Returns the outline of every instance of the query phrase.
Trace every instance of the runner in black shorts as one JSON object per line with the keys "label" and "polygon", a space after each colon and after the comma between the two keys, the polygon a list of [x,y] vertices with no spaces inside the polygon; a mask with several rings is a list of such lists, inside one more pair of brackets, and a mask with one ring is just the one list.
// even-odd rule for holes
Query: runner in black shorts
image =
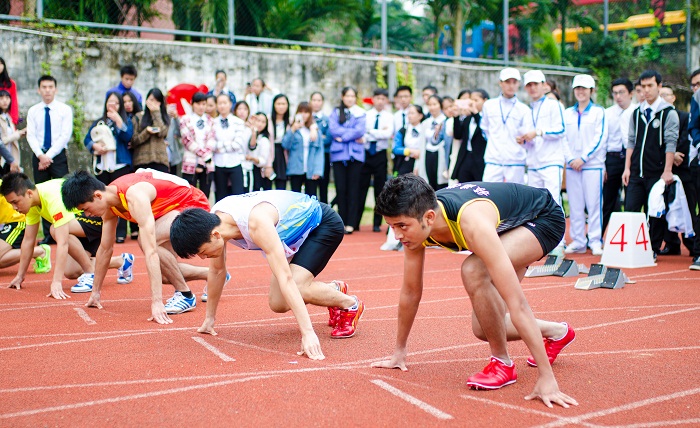
{"label": "runner in black shorts", "polygon": [[[21,253],[20,249],[24,238],[24,232],[27,224],[23,221],[17,222],[10,222],[0,225],[0,268],[4,268],[18,264],[20,260]],[[32,257],[35,261],[34,266],[34,273],[45,273],[51,271],[51,262],[50,257],[51,251],[49,245],[43,244],[34,247]],[[5,205],[9,206],[1,195],[0,210],[3,210]],[[15,212],[18,216],[20,214]]]}
{"label": "runner in black shorts", "polygon": [[85,235],[84,237],[78,237],[84,249],[93,257],[95,257],[101,240],[103,222],[101,217],[89,217],[82,214],[77,214],[75,217],[82,229]]}
{"label": "runner in black shorts", "polygon": [[559,390],[550,365],[562,349],[574,340],[574,331],[567,324],[536,320],[519,284],[528,265],[541,258],[561,241],[564,231],[564,219],[560,208],[554,204],[549,191],[510,183],[463,183],[435,192],[422,178],[412,175],[403,175],[388,181],[378,199],[376,212],[382,215],[404,247],[404,279],[399,308],[397,341],[393,356],[386,360],[373,363],[375,367],[406,369],[406,344],[421,298],[426,246],[440,246],[453,251],[472,251],[462,264],[461,278],[473,306],[472,329],[477,338],[488,341],[492,355],[490,362],[483,371],[474,374],[467,379],[467,386],[476,389],[496,389],[514,383],[518,378],[507,348],[507,340],[524,340],[534,357],[528,358],[528,364],[538,367],[539,377],[533,391],[526,399],[541,399],[548,407],[555,403],[565,407],[577,402]]}
{"label": "runner in black shorts", "polygon": [[324,359],[318,339],[313,329],[305,304],[329,307],[329,326],[334,327],[330,337],[343,338],[354,336],[365,305],[355,296],[347,295],[347,283],[340,281],[320,282],[315,279],[325,267],[344,237],[344,227],[339,215],[329,207],[304,194],[279,190],[229,196],[216,203],[209,212],[202,209],[184,210],[173,222],[170,233],[171,245],[180,257],[187,258],[196,255],[209,258],[208,299],[206,319],[198,332],[216,334],[213,327],[217,307],[225,281],[226,241],[245,250],[258,250],[263,251],[273,274],[269,295],[269,307],[276,312],[293,311],[302,333],[302,352],[314,359]]}

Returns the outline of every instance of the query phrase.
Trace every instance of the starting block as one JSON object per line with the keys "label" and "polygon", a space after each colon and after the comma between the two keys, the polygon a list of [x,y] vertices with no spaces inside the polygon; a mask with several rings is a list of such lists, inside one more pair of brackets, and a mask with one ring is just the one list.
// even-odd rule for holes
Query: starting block
{"label": "starting block", "polygon": [[575,289],[584,290],[589,290],[597,288],[603,288],[614,289],[623,288],[626,283],[633,283],[629,279],[620,269],[614,268],[609,268],[601,264],[592,264],[589,273],[589,277],[578,279],[575,285]]}
{"label": "starting block", "polygon": [[547,256],[547,258],[544,265],[534,266],[529,267],[524,277],[534,277],[551,276],[568,277],[577,276],[579,273],[578,266],[574,260],[566,259],[562,259],[556,256],[550,256]]}

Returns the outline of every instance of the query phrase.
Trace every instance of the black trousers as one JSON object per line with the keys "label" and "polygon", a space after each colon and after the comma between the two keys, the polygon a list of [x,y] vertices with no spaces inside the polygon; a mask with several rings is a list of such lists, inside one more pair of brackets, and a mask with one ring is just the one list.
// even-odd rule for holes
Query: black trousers
{"label": "black trousers", "polygon": [[[653,186],[661,177],[647,177],[643,178],[637,177],[631,177],[626,190],[625,203],[625,212],[638,212],[643,209],[646,214],[648,211],[648,197]],[[649,217],[649,237],[653,251],[658,254],[662,244],[664,236],[664,232],[667,228],[667,223],[664,215],[661,218]]]}
{"label": "black trousers", "polygon": [[[104,171],[100,174],[96,176],[98,180],[108,186],[110,183],[118,178],[131,173],[131,164],[124,167],[111,172]],[[116,234],[116,238],[125,238],[127,233],[127,225],[128,221],[119,217],[117,225]]]}
{"label": "black trousers", "polygon": [[605,233],[611,214],[621,210],[620,197],[622,187],[622,174],[624,170],[626,154],[624,150],[621,152],[608,152],[606,158],[605,166],[606,166],[607,179],[603,186],[603,217],[602,232]]}
{"label": "black trousers", "polygon": [[323,176],[319,181],[319,200],[324,203],[328,203],[328,188],[330,180],[331,171],[330,158],[330,153],[324,153],[324,172]]}
{"label": "black trousers", "polygon": [[215,167],[214,175],[215,191],[215,198],[217,202],[230,195],[239,195],[245,193],[243,182],[243,174],[241,165],[238,165],[234,167]]}
{"label": "black trousers", "polygon": [[[698,167],[693,167],[690,175],[681,177],[681,181],[685,192],[692,220],[693,228],[697,236],[699,227],[698,216],[696,209],[698,202],[698,180],[697,173]],[[678,233],[671,232],[666,228],[664,237],[665,247],[671,250],[680,249],[681,240]],[[684,245],[689,251],[690,255],[694,257],[700,256],[700,241],[697,237],[691,238],[687,238],[683,236],[682,240]]]}
{"label": "black trousers", "polygon": [[336,190],[336,200],[338,208],[338,212],[345,226],[354,226],[359,223],[358,214],[359,211],[358,206],[359,202],[360,178],[363,163],[355,160],[343,162],[334,162],[332,166],[335,180]]}
{"label": "black trousers", "polygon": [[316,197],[317,195],[318,184],[321,179],[314,180],[307,178],[305,174],[303,175],[288,175],[292,191],[300,193],[303,185],[305,191],[303,192],[308,195]]}
{"label": "black trousers", "polygon": [[153,162],[150,163],[134,165],[134,171],[135,171],[142,168],[146,168],[151,169],[165,173],[170,173],[170,167],[167,165],[159,163]]}
{"label": "black trousers", "polygon": [[[53,158],[53,162],[46,170],[39,170],[38,166],[39,161],[36,155],[32,155],[32,163],[34,179],[34,183],[42,183],[52,179],[65,177],[69,172],[65,148]],[[46,220],[42,218],[42,228],[45,237],[51,237],[50,232],[50,228],[51,224]]]}
{"label": "black trousers", "polygon": [[204,166],[203,171],[192,174],[183,173],[182,178],[186,180],[191,185],[201,190],[208,198],[211,190],[211,183],[209,174]]}
{"label": "black trousers", "polygon": [[[360,184],[358,204],[358,213],[357,224],[353,225],[355,229],[359,228],[365,206],[366,200],[370,185],[372,185],[374,194],[375,205],[378,198],[387,180],[387,171],[388,165],[387,150],[381,150],[370,156],[369,151],[365,151],[365,162],[362,167],[360,175]],[[375,213],[373,219],[373,227],[380,227],[383,217]]]}

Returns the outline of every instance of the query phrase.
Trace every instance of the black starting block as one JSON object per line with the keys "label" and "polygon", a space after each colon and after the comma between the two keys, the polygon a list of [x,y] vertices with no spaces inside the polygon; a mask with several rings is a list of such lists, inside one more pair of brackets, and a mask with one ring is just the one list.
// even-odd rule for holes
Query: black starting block
{"label": "black starting block", "polygon": [[590,266],[589,275],[585,278],[578,279],[575,285],[575,289],[585,290],[589,290],[597,288],[603,288],[614,289],[623,288],[626,283],[633,283],[629,279],[620,269],[614,268],[609,268],[601,264],[594,264]]}
{"label": "black starting block", "polygon": [[574,260],[566,259],[562,259],[556,256],[549,255],[547,258],[544,265],[534,266],[529,267],[524,277],[534,277],[551,276],[568,277],[577,276],[579,273],[578,266]]}

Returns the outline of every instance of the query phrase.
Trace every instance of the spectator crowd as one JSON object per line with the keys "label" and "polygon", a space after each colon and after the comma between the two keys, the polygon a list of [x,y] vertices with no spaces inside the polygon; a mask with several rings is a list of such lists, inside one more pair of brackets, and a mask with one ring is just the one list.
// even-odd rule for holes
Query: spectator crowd
{"label": "spectator crowd", "polygon": [[[425,179],[434,190],[465,181],[513,182],[547,189],[563,208],[562,191],[566,191],[570,219],[568,244],[563,240],[553,254],[591,253],[602,256],[604,234],[613,211],[649,213],[649,241],[655,255],[679,255],[684,244],[693,258],[690,269],[700,270],[700,240],[693,237],[698,228],[700,117],[700,69],[689,76],[693,95],[689,113],[676,108],[674,91],[654,69],[643,72],[634,83],[625,77],[614,80],[609,87],[614,103],[607,109],[594,102],[597,83],[591,75],[575,75],[571,88],[575,103],[568,108],[562,103],[558,86],[537,69],[522,74],[512,67],[501,70],[498,88],[463,89],[451,97],[429,84],[417,95],[410,86],[399,86],[392,94],[380,87],[364,100],[351,85],[327,96],[339,101],[328,106],[323,93],[314,91],[307,100],[293,100],[271,88],[260,78],[252,79],[238,97],[224,70],[216,71],[213,88],[182,84],[165,91],[154,87],[143,94],[136,89],[137,71],[131,64],[121,67],[119,83],[105,92],[103,114],[92,123],[83,142],[93,156],[92,173],[105,185],[142,167],[178,175],[216,200],[255,191],[285,189],[304,193],[337,207],[347,235],[359,231],[370,187],[376,200],[389,175],[415,174]],[[67,153],[73,129],[73,111],[55,98],[60,84],[51,75],[38,78],[39,103],[28,108],[25,129],[17,130],[20,123],[16,86],[0,57],[0,150],[3,173],[19,170],[19,144],[27,144],[32,153],[33,178],[36,184],[68,175]],[[138,226],[120,217],[115,242],[138,238]],[[382,217],[374,213],[371,220],[373,232],[381,232]],[[385,250],[401,249],[389,230]],[[45,220],[43,244],[51,244],[50,223]],[[517,97],[522,85],[528,97],[527,103]]]}

